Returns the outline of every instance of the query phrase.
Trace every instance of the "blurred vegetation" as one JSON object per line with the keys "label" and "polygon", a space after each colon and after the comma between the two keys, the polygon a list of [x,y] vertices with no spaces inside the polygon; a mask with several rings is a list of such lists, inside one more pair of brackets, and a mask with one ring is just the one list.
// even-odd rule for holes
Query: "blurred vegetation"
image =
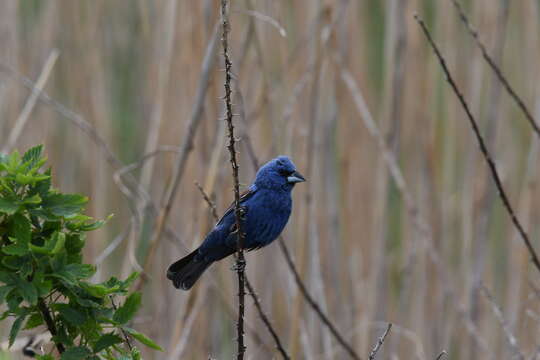
{"label": "blurred vegetation", "polygon": [[[388,322],[395,324],[379,357],[432,359],[445,348],[451,359],[508,358],[512,356],[501,327],[479,289],[482,283],[491,290],[524,355],[535,355],[540,330],[539,277],[529,263],[528,256],[496,194],[463,112],[412,17],[416,11],[425,19],[488,139],[511,200],[537,248],[538,244],[538,140],[485,63],[449,1],[416,0],[356,1],[269,1],[233,0],[231,44],[238,91],[235,97],[240,148],[240,182],[249,184],[254,174],[248,142],[261,162],[286,152],[310,181],[294,190],[294,211],[284,235],[308,286],[337,326],[365,357]],[[130,172],[150,198],[141,197],[127,174],[114,182],[119,170],[161,146],[182,146],[201,80],[203,58],[218,18],[218,1],[135,0],[131,1],[1,0],[0,7],[0,139],[3,148],[30,94],[16,73],[37,81],[53,48],[60,52],[44,84],[46,93],[90,122],[120,162],[109,159],[105,150],[56,107],[38,100],[15,146],[20,150],[44,142],[53,168],[54,186],[64,191],[90,194],[89,215],[99,218],[115,213],[108,226],[89,235],[84,261],[100,265],[95,282],[113,276],[124,278],[144,263],[156,216],[178,155],[177,148],[166,148]],[[165,348],[165,354],[143,353],[144,358],[230,358],[234,352],[234,310],[236,285],[230,262],[217,263],[191,293],[175,291],[165,279],[165,267],[199,243],[214,222],[193,181],[199,181],[223,211],[233,198],[222,121],[222,61],[218,50],[194,143],[172,210],[167,233],[152,257],[149,281],[142,290],[144,307],[134,322]],[[506,76],[530,108],[539,115],[540,4],[536,1],[476,0],[462,3],[490,52],[496,55]],[[302,299],[276,245],[247,255],[248,274],[265,308],[294,358],[344,358],[344,354]],[[376,122],[395,153],[419,210],[433,232],[433,242],[425,246],[385,165],[376,139],[370,136],[340,75],[345,68],[353,75]],[[272,341],[248,300],[248,354],[266,360],[276,356]],[[254,15],[251,10],[274,19],[287,32],[284,38],[271,22]],[[129,197],[122,192],[122,183],[132,192]],[[443,260],[436,265],[432,250]],[[7,341],[8,326],[0,332]]]}
{"label": "blurred vegetation", "polygon": [[[115,297],[125,296],[138,275],[135,271],[123,282],[114,277],[95,285],[85,280],[95,275],[95,266],[81,262],[87,232],[96,230],[105,224],[104,220],[97,221],[81,213],[89,199],[79,194],[64,194],[51,187],[51,170],[42,171],[46,160],[42,153],[44,147],[40,145],[30,149],[21,156],[16,149],[8,156],[0,156],[0,234],[1,238],[0,271],[0,303],[7,307],[0,319],[14,318],[9,333],[9,347],[13,346],[21,330],[44,328],[53,336],[51,340],[63,359],[116,359],[120,357],[127,359],[140,359],[140,351],[132,345],[127,335],[156,350],[162,349],[143,334],[128,326],[141,306],[141,293],[132,292],[118,308],[115,303]],[[46,346],[47,354],[37,354],[38,359],[47,360],[54,359],[52,346]]]}

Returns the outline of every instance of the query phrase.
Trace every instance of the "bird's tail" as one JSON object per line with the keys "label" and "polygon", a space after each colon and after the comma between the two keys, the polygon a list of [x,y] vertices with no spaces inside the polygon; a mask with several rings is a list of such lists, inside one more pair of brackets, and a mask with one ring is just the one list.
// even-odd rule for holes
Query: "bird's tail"
{"label": "bird's tail", "polygon": [[199,278],[206,269],[210,266],[212,262],[207,260],[201,259],[196,257],[197,253],[197,249],[188,255],[169,266],[167,273],[167,278],[171,280],[176,288],[184,290],[189,290]]}

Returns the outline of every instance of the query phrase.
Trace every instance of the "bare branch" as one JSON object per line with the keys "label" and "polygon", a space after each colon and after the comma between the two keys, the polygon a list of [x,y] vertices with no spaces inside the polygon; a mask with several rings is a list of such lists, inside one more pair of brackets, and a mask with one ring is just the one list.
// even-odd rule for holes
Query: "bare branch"
{"label": "bare branch", "polygon": [[489,54],[485,45],[480,39],[477,31],[469,21],[463,9],[457,0],[451,0],[458,13],[460,19],[465,26],[470,35],[471,35],[479,48],[485,61],[486,61],[510,96],[523,113],[538,137],[540,138],[540,126],[532,114],[528,109],[524,102],[512,87],[500,68]]}
{"label": "bare branch", "polygon": [[389,323],[385,331],[382,335],[378,340],[374,347],[370,353],[369,358],[369,360],[374,360],[376,356],[377,353],[383,344],[387,335],[388,335],[392,327],[392,325],[393,324]]}
{"label": "bare branch", "polygon": [[444,350],[440,352],[436,358],[436,360],[440,360],[444,357],[447,357],[448,355],[446,351]]}
{"label": "bare branch", "polygon": [[451,87],[465,111],[480,148],[482,154],[490,170],[492,177],[497,188],[501,199],[514,225],[518,231],[523,241],[529,252],[532,261],[537,270],[540,272],[540,260],[531,242],[527,233],[519,221],[511,205],[508,197],[503,187],[502,182],[493,159],[480,132],[478,125],[463,95],[451,75],[444,58],[440,52],[423,20],[415,13],[414,18],[418,22],[424,33],[428,42],[432,48],[439,61],[447,81]]}
{"label": "bare branch", "polygon": [[524,360],[525,358],[520,349],[516,337],[512,333],[509,328],[504,318],[501,310],[495,301],[492,295],[485,285],[481,284],[480,290],[490,304],[493,312],[498,321],[501,326],[509,345],[512,351],[520,360]]}
{"label": "bare branch", "polygon": [[[323,323],[326,325],[336,340],[352,358],[357,360],[361,359],[350,344],[349,344],[324,312],[319,304],[309,292],[297,269],[292,257],[282,236],[279,236],[278,241],[281,251],[285,258],[287,264],[300,291],[300,292],[309,305],[315,312]],[[248,152],[255,171],[257,170],[259,162],[254,152]],[[244,138],[248,139],[249,138],[246,133]]]}
{"label": "bare branch", "polygon": [[216,57],[218,30],[217,25],[214,30],[214,35],[207,47],[205,55],[203,60],[201,76],[199,82],[195,104],[182,142],[182,149],[173,170],[173,174],[164,194],[162,201],[163,206],[158,216],[155,229],[150,243],[149,250],[146,255],[143,268],[144,270],[137,288],[139,291],[147,279],[146,273],[148,270],[154,253],[160,240],[166,224],[179,185],[184,172],[188,157],[193,148],[194,138],[202,117],[203,107],[209,85],[210,78]]}
{"label": "bare branch", "polygon": [[334,337],[343,347],[352,358],[357,360],[361,359],[349,343],[344,338],[342,334],[337,330],[336,326],[332,323],[328,317],[323,311],[319,305],[314,299],[312,295],[310,294],[301,278],[288,249],[281,235],[278,240],[281,249],[287,263],[294,277],[294,279],[300,291],[305,299],[317,314],[321,320],[328,328]]}
{"label": "bare branch", "polygon": [[[287,353],[282,344],[281,340],[278,335],[276,331],[273,327],[268,317],[263,310],[258,297],[256,294],[246,275],[245,282],[248,289],[248,293],[252,298],[255,304],[257,310],[260,316],[275,342],[278,350],[281,354],[284,359],[290,359],[290,357]],[[216,209],[215,203],[211,200],[202,187],[197,181],[195,183],[208,206],[211,210],[212,215],[215,221],[219,220]]]}
{"label": "bare branch", "polygon": [[238,349],[237,350],[237,360],[243,360],[246,349],[244,342],[244,323],[245,301],[245,269],[246,263],[243,251],[243,245],[245,237],[242,224],[244,215],[243,210],[240,205],[239,174],[239,169],[236,156],[235,142],[232,105],[231,95],[232,65],[229,55],[228,42],[229,27],[228,14],[228,5],[227,0],[221,0],[221,8],[222,36],[221,41],[223,49],[223,55],[225,67],[225,80],[224,84],[225,94],[226,118],[228,133],[229,143],[227,147],[229,151],[233,182],[234,186],[234,210],[236,223],[237,243],[236,271],[238,276],[238,296],[239,300],[238,309],[237,336]]}
{"label": "bare branch", "polygon": [[[20,135],[34,107],[38,100],[39,93],[32,91],[16,121],[14,126],[11,131],[5,146],[3,147],[2,151],[6,153],[10,152]],[[42,69],[35,86],[37,90],[42,91],[54,66],[59,55],[59,51],[57,49],[53,49],[50,53]]]}

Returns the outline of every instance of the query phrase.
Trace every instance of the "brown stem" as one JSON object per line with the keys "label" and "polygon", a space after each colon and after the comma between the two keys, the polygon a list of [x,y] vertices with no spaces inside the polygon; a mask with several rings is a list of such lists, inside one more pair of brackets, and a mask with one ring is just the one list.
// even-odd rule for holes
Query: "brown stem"
{"label": "brown stem", "polygon": [[540,260],[531,242],[528,234],[518,219],[516,214],[505,191],[494,161],[480,132],[479,127],[462,93],[459,89],[450,72],[444,58],[432,37],[427,27],[422,19],[417,15],[413,16],[420,26],[429,44],[433,50],[440,64],[448,83],[457,97],[466,114],[483,156],[488,166],[502,202],[516,229],[520,235],[530,255],[533,264],[540,273]]}
{"label": "brown stem", "polygon": [[[124,338],[124,340],[128,347],[131,353],[133,351],[133,347],[130,340],[128,334],[123,330],[125,329],[120,328],[120,330]],[[114,300],[113,296],[110,296],[111,303],[115,312],[117,309],[117,307],[114,301]]]}
{"label": "brown stem", "polygon": [[[276,344],[277,349],[281,354],[284,360],[288,360],[291,358],[285,349],[277,332],[273,327],[268,317],[265,313],[263,309],[259,299],[247,276],[245,278],[245,284],[248,289],[248,293],[252,298],[262,320],[265,325],[273,338]],[[219,221],[219,217],[218,217],[215,203],[211,200],[202,187],[197,181],[195,184],[198,188],[200,192],[211,211],[213,217],[216,222]]]}
{"label": "brown stem", "polygon": [[237,341],[238,345],[237,356],[238,360],[243,360],[246,349],[244,343],[244,323],[245,301],[245,266],[246,264],[243,252],[243,245],[245,234],[243,233],[242,226],[243,211],[240,205],[240,194],[239,187],[238,166],[236,156],[234,131],[232,105],[231,95],[232,65],[228,51],[228,43],[229,23],[227,15],[227,0],[221,0],[221,6],[222,28],[222,43],[225,68],[225,80],[224,84],[225,92],[226,119],[228,130],[229,143],[227,147],[229,151],[234,185],[234,211],[236,220],[237,238],[237,247],[236,270],[238,277],[239,298],[237,330]]}
{"label": "brown stem", "polygon": [[43,298],[39,298],[37,304],[40,311],[46,324],[47,328],[53,337],[53,341],[57,349],[60,354],[64,352],[65,348],[63,344],[59,342],[54,338],[57,334],[57,330],[53,319],[45,302]]}

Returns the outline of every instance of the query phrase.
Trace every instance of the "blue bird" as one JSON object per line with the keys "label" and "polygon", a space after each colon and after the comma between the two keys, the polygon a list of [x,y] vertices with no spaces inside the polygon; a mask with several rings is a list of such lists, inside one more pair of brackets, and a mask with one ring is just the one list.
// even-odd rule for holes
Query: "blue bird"
{"label": "blue bird", "polygon": [[[269,244],[278,237],[286,225],[290,216],[292,208],[291,191],[296,183],[304,182],[305,178],[299,173],[290,158],[286,156],[280,156],[268,162],[258,170],[255,180],[246,192],[241,196],[240,204],[244,211],[242,223],[242,230],[245,234],[243,246],[244,250],[252,250],[261,248]],[[236,220],[233,203],[228,209],[212,230],[207,235],[201,246],[183,258],[170,265],[167,272],[167,278],[171,280],[176,288],[189,290],[204,272],[213,262],[221,260],[237,251],[237,237]]]}

